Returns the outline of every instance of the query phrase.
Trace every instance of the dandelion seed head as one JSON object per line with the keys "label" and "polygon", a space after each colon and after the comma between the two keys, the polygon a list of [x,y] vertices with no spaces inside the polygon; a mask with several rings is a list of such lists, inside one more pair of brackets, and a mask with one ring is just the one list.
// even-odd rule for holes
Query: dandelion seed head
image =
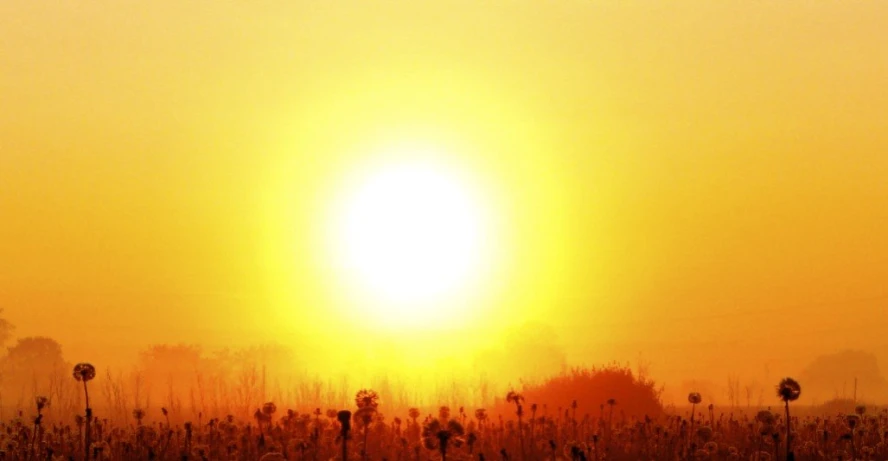
{"label": "dandelion seed head", "polygon": [[73,375],[76,380],[85,382],[94,379],[96,375],[96,371],[94,366],[88,363],[79,363],[75,365],[73,371]]}
{"label": "dandelion seed head", "polygon": [[358,408],[363,408],[369,406],[374,408],[378,407],[379,403],[379,397],[376,391],[369,389],[360,389],[356,394],[355,401]]}
{"label": "dandelion seed head", "polygon": [[777,387],[777,396],[785,402],[795,401],[799,398],[801,391],[799,383],[791,378],[788,377],[781,380]]}

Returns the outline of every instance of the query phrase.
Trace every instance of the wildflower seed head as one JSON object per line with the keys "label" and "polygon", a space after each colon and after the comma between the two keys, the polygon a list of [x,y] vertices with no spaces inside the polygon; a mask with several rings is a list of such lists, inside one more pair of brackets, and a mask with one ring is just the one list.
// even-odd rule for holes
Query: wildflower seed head
{"label": "wildflower seed head", "polygon": [[96,375],[96,371],[94,366],[88,363],[79,363],[75,365],[73,371],[73,375],[76,380],[85,382],[94,379]]}
{"label": "wildflower seed head", "polygon": [[701,439],[704,443],[709,442],[712,438],[714,433],[711,427],[707,426],[702,426],[697,429],[697,437]]}
{"label": "wildflower seed head", "polygon": [[337,418],[342,426],[343,432],[350,430],[351,412],[347,410],[342,410],[337,413]]}
{"label": "wildflower seed head", "polygon": [[718,451],[719,448],[717,443],[715,442],[710,441],[706,443],[705,443],[703,448],[709,452],[710,456],[714,456]]}
{"label": "wildflower seed head", "polygon": [[272,402],[268,402],[264,403],[261,410],[264,415],[269,416],[273,415],[277,410],[277,409],[276,405]]}
{"label": "wildflower seed head", "polygon": [[793,379],[788,377],[781,380],[777,387],[777,396],[785,402],[794,401],[799,398],[801,391],[799,383]]}
{"label": "wildflower seed head", "polygon": [[756,420],[764,424],[769,425],[774,424],[775,420],[774,415],[770,411],[766,410],[760,410],[756,416]]}
{"label": "wildflower seed head", "polygon": [[363,408],[368,406],[374,408],[378,407],[379,403],[379,397],[376,391],[369,389],[362,389],[357,392],[355,399],[356,404],[358,408]]}

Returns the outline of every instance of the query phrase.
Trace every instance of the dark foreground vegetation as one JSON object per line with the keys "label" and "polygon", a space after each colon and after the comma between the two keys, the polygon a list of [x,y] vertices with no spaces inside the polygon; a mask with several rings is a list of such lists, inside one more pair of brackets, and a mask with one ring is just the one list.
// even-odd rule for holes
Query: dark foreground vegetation
{"label": "dark foreground vegetation", "polygon": [[251,417],[197,413],[193,420],[175,421],[166,407],[133,409],[127,417],[108,418],[94,412],[90,404],[90,391],[96,380],[96,369],[89,363],[74,365],[72,382],[80,389],[82,406],[67,415],[47,411],[53,403],[47,396],[36,396],[30,408],[18,410],[15,417],[2,423],[0,459],[15,460],[359,460],[421,461],[426,460],[702,460],[820,460],[888,460],[888,411],[857,405],[848,413],[794,416],[792,403],[800,397],[801,386],[789,377],[777,384],[776,395],[783,404],[773,409],[721,409],[704,403],[702,395],[691,392],[686,410],[663,409],[654,382],[634,376],[630,370],[616,366],[568,372],[539,385],[511,391],[490,408],[410,408],[388,411],[375,390],[361,389],[348,408],[314,408],[306,412],[280,408],[273,402],[257,402]]}

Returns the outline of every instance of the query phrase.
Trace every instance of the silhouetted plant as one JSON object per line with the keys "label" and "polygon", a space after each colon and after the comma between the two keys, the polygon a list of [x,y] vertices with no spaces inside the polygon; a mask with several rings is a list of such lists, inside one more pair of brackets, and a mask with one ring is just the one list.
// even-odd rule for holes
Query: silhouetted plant
{"label": "silhouetted plant", "polygon": [[439,409],[438,414],[439,419],[441,419],[443,423],[450,419],[450,408],[447,406],[440,406]]}
{"label": "silhouetted plant", "polygon": [[75,380],[83,383],[85,399],[85,410],[84,451],[86,460],[90,459],[91,438],[92,412],[89,402],[89,396],[87,382],[95,378],[96,374],[95,367],[88,363],[79,363],[74,367],[73,374]]}
{"label": "silhouetted plant", "polygon": [[846,423],[850,431],[849,437],[851,445],[852,455],[852,460],[857,460],[856,451],[857,453],[856,446],[855,431],[859,424],[861,420],[860,416],[856,414],[852,414],[845,417]]}
{"label": "silhouetted plant", "polygon": [[353,415],[353,419],[358,425],[362,432],[363,439],[360,452],[362,460],[366,460],[367,454],[367,445],[370,426],[377,413],[377,408],[369,405],[358,409]]}
{"label": "silhouetted plant", "polygon": [[522,420],[523,414],[523,408],[524,396],[514,391],[510,391],[506,397],[506,402],[515,404],[516,408],[516,413],[518,420],[518,428],[519,448],[523,459],[524,457],[523,428]]}
{"label": "silhouetted plant", "polygon": [[617,403],[615,398],[609,398],[606,403],[609,407],[609,411],[608,432],[612,431],[613,423],[613,417],[614,407]]}
{"label": "silhouetted plant", "polygon": [[136,421],[137,422],[137,426],[141,426],[142,425],[142,421],[145,416],[145,411],[141,409],[137,408],[133,410],[133,417]]}
{"label": "silhouetted plant", "polygon": [[342,446],[342,460],[347,461],[348,457],[347,446],[347,442],[349,438],[351,427],[350,420],[351,422],[351,412],[347,410],[342,410],[337,413],[337,418],[340,424],[340,434]]}
{"label": "silhouetted plant", "polygon": [[691,392],[688,396],[688,402],[692,404],[692,409],[690,417],[690,429],[691,433],[694,429],[694,426],[696,410],[696,405],[702,403],[702,397],[700,393],[696,392]]}
{"label": "silhouetted plant", "polygon": [[486,421],[488,417],[486,409],[481,408],[477,409],[476,408],[474,415],[480,426],[483,426],[484,422]]}
{"label": "silhouetted plant", "polygon": [[801,390],[799,383],[791,378],[788,377],[781,380],[777,387],[777,395],[785,403],[785,414],[786,436],[785,442],[786,446],[786,456],[787,460],[794,460],[794,455],[792,448],[791,430],[792,422],[790,415],[789,402],[797,400],[800,396]]}
{"label": "silhouetted plant", "polygon": [[446,461],[448,447],[451,443],[458,445],[463,442],[464,428],[457,420],[450,420],[443,422],[439,419],[431,419],[423,426],[422,433],[422,440],[425,447],[430,450],[438,450],[442,457],[442,461]]}
{"label": "silhouetted plant", "polygon": [[31,443],[30,453],[36,458],[38,454],[34,451],[37,444],[38,435],[39,437],[42,433],[42,429],[41,425],[43,417],[42,411],[49,404],[49,399],[44,396],[38,396],[34,398],[37,410],[37,415],[34,420],[34,432]]}

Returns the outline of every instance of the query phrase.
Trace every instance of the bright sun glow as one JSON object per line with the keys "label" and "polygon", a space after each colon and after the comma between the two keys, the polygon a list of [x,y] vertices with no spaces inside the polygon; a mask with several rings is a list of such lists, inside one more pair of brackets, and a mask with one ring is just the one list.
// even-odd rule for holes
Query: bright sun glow
{"label": "bright sun glow", "polygon": [[436,306],[466,287],[480,268],[483,231],[481,214],[466,185],[446,170],[428,165],[402,164],[381,169],[366,177],[346,199],[337,224],[337,245],[341,262],[353,283],[360,285],[360,291],[374,294],[375,305],[382,306],[374,313],[401,322],[429,320],[437,316]]}

